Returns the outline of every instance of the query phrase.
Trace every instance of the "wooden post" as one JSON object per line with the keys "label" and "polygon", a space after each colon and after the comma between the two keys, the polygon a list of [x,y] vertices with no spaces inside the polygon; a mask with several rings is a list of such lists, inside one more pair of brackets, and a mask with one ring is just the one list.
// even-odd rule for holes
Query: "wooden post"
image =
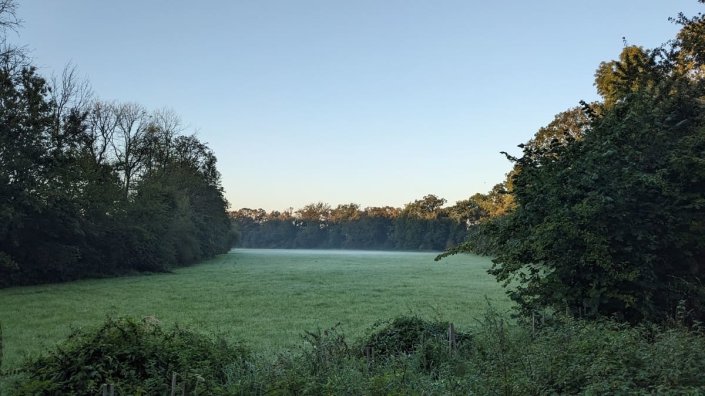
{"label": "wooden post", "polygon": [[364,348],[364,352],[366,359],[368,368],[370,367],[374,358],[374,350],[372,347],[368,346]]}
{"label": "wooden post", "polygon": [[114,384],[109,384],[109,396],[114,396],[115,394]]}
{"label": "wooden post", "polygon": [[103,383],[101,386],[102,394],[102,396],[109,396],[108,393],[108,387],[107,383]]}
{"label": "wooden post", "polygon": [[449,349],[451,353],[453,352],[456,346],[456,336],[453,323],[449,323],[448,333],[449,345]]}

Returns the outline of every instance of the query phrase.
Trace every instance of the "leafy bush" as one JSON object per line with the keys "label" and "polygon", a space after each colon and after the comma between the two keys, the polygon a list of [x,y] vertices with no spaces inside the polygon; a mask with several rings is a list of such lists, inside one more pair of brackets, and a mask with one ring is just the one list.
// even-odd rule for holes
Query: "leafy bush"
{"label": "leafy bush", "polygon": [[[221,395],[244,394],[308,395],[331,394],[370,395],[433,394],[500,394],[523,395],[548,394],[705,394],[705,335],[700,327],[687,327],[681,324],[630,326],[609,320],[588,321],[557,317],[548,324],[536,327],[510,321],[504,316],[490,310],[472,331],[457,334],[458,347],[452,351],[448,348],[447,323],[407,316],[376,324],[368,336],[350,343],[337,328],[306,332],[299,348],[270,357],[253,356],[241,347],[234,347],[182,329],[163,330],[157,323],[138,322],[130,319],[110,319],[95,331],[74,333],[66,342],[46,356],[28,362],[23,368],[23,377],[7,394],[96,394],[102,383],[114,383],[118,394],[166,394],[170,388],[171,374],[177,371],[179,385],[186,383],[187,393]],[[372,360],[361,351],[366,346],[376,350]]]}
{"label": "leafy bush", "polygon": [[451,352],[449,336],[449,322],[429,321],[416,316],[401,316],[390,321],[377,323],[373,328],[373,332],[363,340],[360,350],[369,349],[376,361],[395,358],[409,358],[414,370],[419,370],[425,373],[436,373],[452,359],[452,353],[458,348],[466,347],[471,340],[470,334],[454,331],[454,340],[456,344]]}
{"label": "leafy bush", "polygon": [[[416,316],[400,316],[388,322],[377,323],[376,327],[384,326],[368,336],[364,344],[365,347],[372,347],[377,355],[382,356],[393,356],[403,354],[409,355],[416,351],[428,340],[436,340],[444,342],[447,346],[449,322],[433,322],[425,320]],[[455,338],[459,341],[464,341],[469,339],[468,334],[458,333]]]}
{"label": "leafy bush", "polygon": [[249,353],[241,347],[229,345],[222,341],[215,341],[196,333],[179,328],[164,330],[155,319],[142,321],[122,317],[121,319],[109,319],[100,327],[92,331],[76,331],[62,344],[45,356],[27,362],[22,370],[27,376],[17,384],[14,394],[97,394],[104,383],[113,384],[118,394],[162,394],[168,392],[173,372],[177,374],[179,387],[184,386],[188,392],[211,394],[221,391],[227,379],[224,374],[226,365],[248,359]]}

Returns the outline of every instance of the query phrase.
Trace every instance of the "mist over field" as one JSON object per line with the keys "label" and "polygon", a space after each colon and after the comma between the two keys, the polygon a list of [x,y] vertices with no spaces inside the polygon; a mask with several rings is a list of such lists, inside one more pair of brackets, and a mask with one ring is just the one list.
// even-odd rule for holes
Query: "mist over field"
{"label": "mist over field", "polygon": [[138,318],[153,317],[164,323],[175,323],[215,335],[223,335],[231,342],[243,341],[257,350],[272,352],[299,344],[304,331],[319,328],[328,328],[338,323],[349,336],[361,335],[375,321],[405,314],[414,314],[455,320],[459,329],[472,327],[474,318],[483,312],[489,302],[504,312],[511,306],[501,288],[486,272],[490,264],[489,259],[476,256],[455,257],[441,264],[434,262],[435,253],[312,250],[235,249],[226,254],[197,266],[175,270],[171,274],[126,277],[0,290],[0,316],[3,320],[5,365],[16,368],[23,356],[38,354],[64,338],[72,328],[87,328],[98,325],[108,315],[128,315]]}

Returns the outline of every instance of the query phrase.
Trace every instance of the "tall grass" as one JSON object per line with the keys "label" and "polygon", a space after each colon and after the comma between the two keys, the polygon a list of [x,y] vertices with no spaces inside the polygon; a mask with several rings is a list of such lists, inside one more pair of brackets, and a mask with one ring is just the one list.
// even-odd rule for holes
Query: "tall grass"
{"label": "tall grass", "polygon": [[76,334],[45,356],[27,363],[19,372],[9,389],[12,394],[94,394],[102,383],[114,384],[121,394],[165,394],[174,372],[178,372],[178,382],[190,393],[221,395],[254,394],[447,395],[632,394],[704,394],[705,387],[705,336],[700,329],[679,325],[630,327],[608,320],[593,322],[558,317],[549,325],[536,328],[507,320],[490,309],[476,327],[457,334],[457,345],[448,345],[447,323],[414,316],[404,316],[376,324],[363,337],[349,338],[337,327],[305,331],[299,346],[275,355],[257,355],[240,346],[232,346],[183,329],[163,329],[157,324],[127,319],[109,320],[98,328]]}
{"label": "tall grass", "polygon": [[3,369],[2,365],[4,356],[4,351],[3,334],[3,330],[2,323],[0,323],[0,375],[1,375],[3,371],[2,369]]}

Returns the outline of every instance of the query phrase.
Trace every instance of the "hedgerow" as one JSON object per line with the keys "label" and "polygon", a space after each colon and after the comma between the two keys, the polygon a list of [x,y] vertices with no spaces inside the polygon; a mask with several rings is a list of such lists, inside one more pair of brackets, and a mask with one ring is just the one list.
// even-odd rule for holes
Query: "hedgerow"
{"label": "hedgerow", "polygon": [[377,395],[402,394],[493,394],[518,395],[555,394],[705,394],[705,337],[701,328],[679,324],[630,326],[607,319],[587,321],[569,318],[558,318],[543,326],[518,323],[490,310],[476,327],[456,334],[456,343],[449,344],[448,323],[407,316],[380,323],[372,327],[367,335],[357,340],[348,340],[337,327],[306,332],[299,346],[274,356],[259,356],[238,345],[233,345],[178,327],[164,329],[159,323],[139,321],[127,318],[109,319],[99,328],[75,333],[46,355],[26,362],[12,387],[11,394],[97,394],[103,384],[113,384],[117,394],[167,394],[171,390],[173,373],[177,373],[177,389],[192,394],[226,395],[239,394],[354,394]]}

